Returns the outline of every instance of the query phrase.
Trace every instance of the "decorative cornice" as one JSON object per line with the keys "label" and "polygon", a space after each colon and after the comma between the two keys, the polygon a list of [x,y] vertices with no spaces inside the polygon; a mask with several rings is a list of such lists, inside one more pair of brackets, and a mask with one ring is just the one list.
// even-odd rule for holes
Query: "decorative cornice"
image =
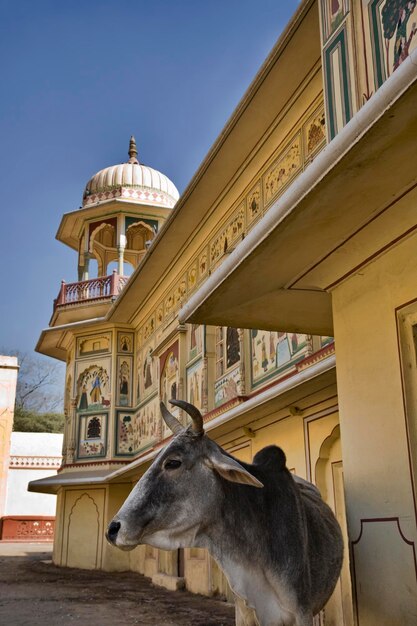
{"label": "decorative cornice", "polygon": [[335,353],[335,345],[334,341],[333,341],[323,347],[319,350],[296,364],[297,372],[299,372],[313,365]]}
{"label": "decorative cornice", "polygon": [[147,204],[172,208],[175,204],[176,200],[169,195],[162,191],[157,191],[152,188],[147,189],[140,185],[133,185],[125,184],[120,186],[105,187],[101,190],[96,191],[90,195],[86,196],[83,202],[83,208],[93,205],[97,203],[117,198],[122,198],[128,200],[133,200],[138,201],[143,204]]}
{"label": "decorative cornice", "polygon": [[129,458],[128,460],[106,461],[98,461],[78,463],[71,463],[60,466],[59,472],[68,468],[92,467],[98,466],[109,465],[123,465],[131,462]]}
{"label": "decorative cornice", "polygon": [[17,455],[11,455],[10,458],[9,469],[59,469],[62,461],[62,456],[39,456],[33,455],[29,456]]}

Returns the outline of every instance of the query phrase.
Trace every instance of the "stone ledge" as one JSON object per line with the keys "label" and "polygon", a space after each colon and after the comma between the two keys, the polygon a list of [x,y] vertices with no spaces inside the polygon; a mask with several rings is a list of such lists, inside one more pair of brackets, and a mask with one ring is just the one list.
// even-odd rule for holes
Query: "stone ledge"
{"label": "stone ledge", "polygon": [[172,576],[162,573],[157,573],[152,576],[152,583],[156,586],[163,587],[167,589],[172,591],[176,591],[185,588],[185,579],[182,577]]}

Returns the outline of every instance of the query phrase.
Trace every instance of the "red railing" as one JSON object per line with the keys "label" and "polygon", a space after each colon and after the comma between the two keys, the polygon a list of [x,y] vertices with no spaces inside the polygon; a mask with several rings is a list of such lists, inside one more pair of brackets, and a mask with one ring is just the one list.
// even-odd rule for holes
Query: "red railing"
{"label": "red railing", "polygon": [[101,277],[89,280],[72,283],[67,283],[62,280],[60,292],[54,302],[54,310],[58,307],[80,303],[117,298],[128,280],[128,277],[120,276],[115,269],[110,276]]}
{"label": "red railing", "polygon": [[1,541],[26,541],[30,542],[49,541],[53,541],[54,537],[55,517],[51,516],[28,516],[6,516],[0,519],[0,537]]}

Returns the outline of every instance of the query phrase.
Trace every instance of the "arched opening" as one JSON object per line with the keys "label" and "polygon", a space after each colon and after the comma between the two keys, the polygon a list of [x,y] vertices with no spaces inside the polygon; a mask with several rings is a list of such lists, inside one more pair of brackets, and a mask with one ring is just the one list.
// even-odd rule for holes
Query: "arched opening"
{"label": "arched opening", "polygon": [[320,491],[323,498],[333,510],[342,530],[345,549],[344,558],[340,578],[332,595],[324,610],[326,626],[350,626],[353,622],[352,595],[349,562],[349,545],[347,529],[345,499],[344,495],[343,466],[340,433],[340,426],[336,425],[332,432],[322,443],[315,469],[316,484]]}
{"label": "arched opening", "polygon": [[96,278],[96,277],[100,276],[99,269],[99,265],[98,260],[94,257],[90,257],[88,265],[88,279]]}
{"label": "arched opening", "polygon": [[151,226],[142,221],[139,221],[129,226],[126,231],[126,249],[137,252],[144,251],[148,248],[150,243],[155,238],[155,233]]}
{"label": "arched opening", "polygon": [[[123,276],[128,277],[130,277],[134,270],[135,269],[131,263],[127,261],[124,261],[123,266]],[[119,270],[119,265],[118,261],[114,260],[107,265],[106,274],[106,275],[110,275],[115,269],[118,274]]]}

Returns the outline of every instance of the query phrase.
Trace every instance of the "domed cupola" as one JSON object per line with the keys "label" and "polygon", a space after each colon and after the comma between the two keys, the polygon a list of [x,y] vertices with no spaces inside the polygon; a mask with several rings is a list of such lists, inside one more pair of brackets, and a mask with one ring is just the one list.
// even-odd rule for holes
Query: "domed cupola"
{"label": "domed cupola", "polygon": [[128,162],[108,167],[97,172],[87,183],[83,196],[83,208],[118,198],[131,202],[169,208],[173,208],[179,197],[179,192],[171,180],[160,172],[139,162],[135,139],[132,135],[130,139]]}

